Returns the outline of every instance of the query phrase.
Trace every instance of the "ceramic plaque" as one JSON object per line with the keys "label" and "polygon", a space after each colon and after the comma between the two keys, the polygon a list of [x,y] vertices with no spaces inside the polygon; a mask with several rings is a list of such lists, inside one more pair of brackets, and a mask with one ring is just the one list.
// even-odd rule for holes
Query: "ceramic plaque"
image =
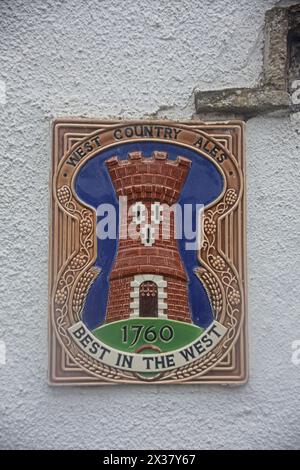
{"label": "ceramic plaque", "polygon": [[49,262],[50,284],[49,326],[49,376],[51,384],[114,384],[243,383],[247,380],[245,223],[245,208],[243,123],[236,121],[221,123],[154,121],[109,121],[60,119],[54,122],[51,191],[50,251]]}

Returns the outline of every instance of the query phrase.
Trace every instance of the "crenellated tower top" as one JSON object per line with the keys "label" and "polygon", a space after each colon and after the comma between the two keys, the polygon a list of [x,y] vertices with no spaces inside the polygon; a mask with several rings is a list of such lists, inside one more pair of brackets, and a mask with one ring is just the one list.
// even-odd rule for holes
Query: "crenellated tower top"
{"label": "crenellated tower top", "polygon": [[170,160],[166,152],[154,151],[151,157],[144,157],[141,151],[128,153],[128,160],[121,160],[117,157],[113,157],[107,160],[106,164],[115,189],[118,196],[127,196],[129,202],[140,201],[159,201],[170,205],[176,202],[178,198],[191,166],[192,161],[179,155],[176,160]]}

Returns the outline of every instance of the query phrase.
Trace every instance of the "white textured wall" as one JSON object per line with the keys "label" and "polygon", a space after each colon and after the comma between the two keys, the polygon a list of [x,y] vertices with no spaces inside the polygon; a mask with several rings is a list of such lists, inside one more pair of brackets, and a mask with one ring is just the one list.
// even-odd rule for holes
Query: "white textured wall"
{"label": "white textured wall", "polygon": [[[154,0],[148,1],[44,0],[0,0],[0,75],[2,91],[0,102],[0,192],[0,267],[0,342],[5,341],[7,354],[6,365],[0,364],[0,448],[269,448],[294,448],[300,446],[300,367],[291,363],[291,341],[300,338],[299,249],[299,166],[300,126],[292,125],[288,118],[255,117],[247,122],[249,291],[250,342],[250,381],[246,386],[235,388],[208,386],[69,388],[50,388],[47,384],[47,309],[48,179],[50,160],[50,121],[55,116],[140,117],[152,115],[176,118],[193,116],[192,90],[196,86],[207,89],[223,86],[253,85],[261,74],[264,12],[277,2],[270,0]],[[2,93],[6,85],[6,104]]]}

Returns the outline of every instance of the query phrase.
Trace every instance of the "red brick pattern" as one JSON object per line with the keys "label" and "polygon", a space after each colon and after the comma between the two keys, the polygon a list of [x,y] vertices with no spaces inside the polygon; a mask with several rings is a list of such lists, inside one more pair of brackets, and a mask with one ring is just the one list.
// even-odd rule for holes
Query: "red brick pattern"
{"label": "red brick pattern", "polygon": [[[149,273],[154,274],[169,275],[186,281],[186,275],[178,250],[177,241],[174,237],[174,213],[171,211],[169,229],[170,235],[170,239],[163,239],[163,234],[165,227],[163,222],[156,226],[156,239],[154,245],[146,247],[142,244],[140,238],[133,240],[129,238],[119,240],[118,253],[110,279],[121,278],[125,276],[138,274]],[[151,222],[151,202],[145,202],[149,218],[146,223]],[[132,218],[130,215],[127,221],[129,226],[132,222]],[[140,228],[134,225],[138,233]]]}
{"label": "red brick pattern", "polygon": [[191,322],[191,318],[189,308],[187,290],[187,284],[173,278],[166,278],[167,282],[167,298],[168,310],[167,314],[169,319],[187,322]]}
{"label": "red brick pattern", "polygon": [[109,294],[109,298],[107,308],[107,314],[106,323],[125,319],[128,319],[130,311],[130,305],[129,305],[132,300],[130,297],[131,287],[131,282],[133,279],[133,277],[126,277],[122,279],[118,279],[110,280]]}
{"label": "red brick pattern", "polygon": [[129,202],[141,200],[144,201],[159,201],[170,205],[177,201],[181,190],[191,165],[191,161],[184,157],[177,157],[177,160],[167,160],[167,153],[163,152],[154,152],[152,158],[143,158],[141,151],[128,154],[128,160],[120,160],[116,157],[110,158],[106,163],[116,191],[118,196],[127,196]]}
{"label": "red brick pattern", "polygon": [[[168,318],[183,321],[190,322],[190,316],[187,291],[187,277],[179,254],[177,242],[174,236],[174,213],[170,211],[170,237],[165,240],[166,226],[163,222],[156,226],[156,236],[155,243],[151,246],[144,246],[139,236],[135,239],[128,238],[119,240],[118,253],[110,277],[109,300],[107,310],[107,322],[129,318],[132,288],[130,284],[136,274],[154,274],[161,275],[167,282],[167,312]],[[148,219],[145,223],[151,223],[151,204],[158,201],[162,204],[172,205],[177,201],[190,168],[191,161],[183,157],[177,157],[176,161],[168,160],[166,152],[154,152],[151,158],[144,158],[140,152],[133,152],[128,155],[128,160],[120,160],[116,157],[109,159],[106,163],[113,183],[118,196],[127,196],[129,205],[140,200],[146,206],[148,213]],[[129,227],[132,222],[132,215],[128,215],[126,222]],[[134,229],[139,233],[139,227],[133,225]]]}

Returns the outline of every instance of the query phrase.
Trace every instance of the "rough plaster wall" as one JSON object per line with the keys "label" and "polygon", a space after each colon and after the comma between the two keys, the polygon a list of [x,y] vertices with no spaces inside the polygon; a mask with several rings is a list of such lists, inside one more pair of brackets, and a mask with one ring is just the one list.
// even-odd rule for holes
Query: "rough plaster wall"
{"label": "rough plaster wall", "polygon": [[300,368],[291,363],[291,341],[300,339],[299,248],[299,210],[298,206],[300,126],[292,125],[288,118],[255,118],[247,122],[250,355],[250,382],[242,387],[203,386],[74,388],[50,388],[46,383],[47,349],[48,175],[50,159],[50,122],[53,117],[65,115],[139,117],[153,115],[171,117],[191,117],[193,110],[191,98],[193,87],[252,86],[261,74],[264,11],[274,5],[274,1],[222,0],[122,1],[34,1],[0,0],[0,79],[6,83],[6,103],[0,103],[1,155],[0,243],[1,265],[0,339],[7,344],[7,364],[0,366],[0,448],[294,448],[300,445],[299,402]]}

